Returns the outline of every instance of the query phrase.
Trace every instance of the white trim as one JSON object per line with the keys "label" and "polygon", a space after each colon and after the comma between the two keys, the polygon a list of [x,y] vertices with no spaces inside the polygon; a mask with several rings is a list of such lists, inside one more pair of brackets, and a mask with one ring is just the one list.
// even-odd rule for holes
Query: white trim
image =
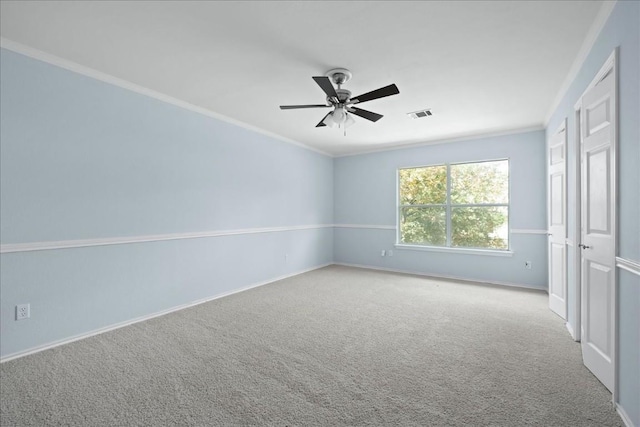
{"label": "white trim", "polygon": [[548,235],[548,231],[547,230],[537,229],[511,229],[510,232],[512,234],[531,234]]}
{"label": "white trim", "polygon": [[575,340],[573,341],[578,341],[578,339],[576,337],[575,332],[573,328],[569,322],[566,322],[565,325],[572,338]]}
{"label": "white trim", "polygon": [[469,282],[477,284],[495,285],[500,286],[521,288],[525,289],[538,291],[546,293],[547,290],[528,285],[497,281],[490,281],[479,279],[467,278],[455,276],[443,275],[413,271],[366,265],[336,262],[332,264],[342,266],[367,269],[404,274],[408,274],[438,279],[453,280],[458,281]]}
{"label": "white trim", "polygon": [[573,240],[572,240],[568,238],[565,239],[565,244],[570,247],[574,247],[574,243]]}
{"label": "white trim", "polygon": [[599,11],[583,41],[582,45],[571,66],[544,120],[545,127],[548,127],[550,120],[578,74],[589,54],[616,4],[616,0],[611,1],[603,1]]}
{"label": "white trim", "polygon": [[571,245],[574,249],[572,253],[573,257],[574,271],[574,312],[575,334],[577,341],[581,341],[582,327],[582,290],[581,286],[582,282],[582,269],[581,250],[574,250],[581,241],[582,202],[581,171],[582,167],[581,154],[582,135],[581,126],[581,103],[582,97],[580,97],[580,106],[574,109],[574,150],[575,162],[573,174],[574,182],[574,193],[575,197],[574,206],[574,239]]}
{"label": "white trim", "polygon": [[[618,219],[619,211],[618,207],[619,199],[619,168],[618,164],[619,160],[619,143],[620,103],[618,53],[619,47],[615,47],[602,68],[596,77],[598,80],[594,84],[598,84],[610,71],[613,75],[614,80],[613,87],[613,91],[615,114],[613,125],[612,153],[613,157],[613,196],[611,201],[613,245],[614,249],[612,263],[616,266],[616,254],[618,250],[619,244],[618,234],[619,230]],[[614,384],[612,394],[612,402],[617,403],[619,399],[619,380],[620,376],[618,358],[620,353],[619,326],[619,321],[618,317],[620,312],[618,292],[618,272],[614,267],[613,274],[613,281],[614,285],[613,290],[614,309],[613,318],[613,340],[614,342],[612,356],[614,368]]]}
{"label": "white trim", "polygon": [[396,230],[396,226],[392,225],[377,225],[355,224],[334,224],[333,227],[338,228],[347,228],[370,229],[377,229],[392,230]]}
{"label": "white trim", "polygon": [[77,63],[39,50],[0,36],[0,47],[26,56],[91,78],[141,94],[178,107],[238,126],[245,129],[321,154],[332,158],[333,155],[300,142],[229,117],[224,115],[156,91]]}
{"label": "white trim", "polygon": [[616,65],[617,48],[616,47],[607,59],[584,91],[583,92],[578,100],[574,105],[574,110],[581,110],[582,106],[582,100],[585,94],[599,83],[602,79],[608,75],[611,70],[613,70]]}
{"label": "white trim", "polygon": [[619,403],[615,403],[615,407],[617,412],[624,423],[626,427],[635,427],[631,419],[624,409]]}
{"label": "white trim", "polygon": [[171,308],[125,321],[84,333],[38,346],[25,350],[9,354],[0,359],[0,363],[2,363],[70,343],[124,327],[188,308],[245,291],[271,283],[329,266],[332,263],[327,263],[303,270],[274,278],[252,284],[248,286],[219,294],[176,306]]}
{"label": "white trim", "polygon": [[640,263],[632,260],[619,257],[616,257],[616,267],[623,269],[636,275],[640,276]]}
{"label": "white trim", "polygon": [[395,238],[394,242],[396,243],[401,241],[401,227],[399,226],[400,222],[400,209],[398,206],[400,203],[400,174],[399,169],[396,169],[394,176],[395,180],[395,188],[396,192],[394,196],[395,196],[395,220],[394,224],[396,225],[396,229]]}
{"label": "white trim", "polygon": [[383,148],[349,152],[341,154],[336,154],[332,157],[338,158],[390,151],[415,148],[426,146],[481,139],[495,137],[506,136],[543,130],[545,130],[545,126],[540,125],[526,127],[485,133],[474,133],[462,136],[440,139],[427,140],[423,142],[411,142],[392,144],[387,145]]}
{"label": "white trim", "polygon": [[408,245],[406,244],[395,244],[394,247],[399,250],[410,250],[417,251],[438,252],[465,254],[484,255],[489,256],[510,257],[514,255],[514,252],[509,250],[494,250],[488,249],[466,248],[443,247],[435,246]]}
{"label": "white trim", "polygon": [[229,230],[219,230],[199,232],[180,233],[176,233],[157,235],[118,237],[113,237],[89,239],[23,243],[7,244],[0,245],[0,254],[10,253],[75,248],[98,246],[127,244],[174,240],[205,238],[237,235],[293,231],[326,228],[332,228],[333,224],[319,224],[317,225],[308,225],[281,227],[256,228]]}

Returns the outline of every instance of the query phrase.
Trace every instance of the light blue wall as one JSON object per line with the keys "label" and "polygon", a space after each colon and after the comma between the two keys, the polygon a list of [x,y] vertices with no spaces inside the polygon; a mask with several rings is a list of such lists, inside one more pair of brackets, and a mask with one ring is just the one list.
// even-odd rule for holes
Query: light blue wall
{"label": "light blue wall", "polygon": [[[333,223],[333,160],[326,156],[2,49],[1,53],[0,218],[2,244],[149,235]],[[332,228],[306,230],[7,254],[1,254],[1,355],[6,355],[309,268],[332,262]],[[31,303],[31,319],[14,321],[14,306],[20,303]]]}
{"label": "light blue wall", "polygon": [[[301,148],[7,51],[1,50],[0,121],[0,227],[2,244],[329,223],[395,225],[396,169],[401,166],[501,158],[511,158],[511,229],[546,229],[544,132],[535,132],[332,159]],[[332,261],[478,279],[546,288],[546,239],[543,235],[512,234],[513,258],[395,250],[395,230],[378,229],[320,229],[72,249],[4,254],[0,255],[1,339],[0,355],[6,355]],[[619,122],[619,196],[620,256],[640,262],[640,34],[640,3],[621,1],[616,6],[583,66],[550,121],[547,133],[553,132],[567,116],[569,141],[575,140],[573,106],[611,51],[619,45]],[[640,279],[619,269],[620,403],[636,425],[640,425]],[[14,305],[31,302],[32,316],[28,321],[14,321]],[[380,249],[394,249],[393,257],[380,257]],[[570,143],[570,169],[574,167],[575,151]],[[524,270],[524,260],[533,261],[533,270]],[[569,321],[575,321],[570,301]],[[576,200],[570,184],[570,200]]]}
{"label": "light blue wall", "polygon": [[[443,163],[510,158],[510,229],[546,230],[545,136],[543,131],[532,132],[441,144],[401,149],[383,152],[337,158],[334,167],[334,221],[338,224],[377,225],[395,225],[397,200],[396,177],[398,168]],[[509,283],[544,289],[547,287],[547,273],[546,236],[542,234],[511,234],[512,257],[499,257],[458,253],[422,252],[393,248],[396,241],[396,230],[353,228],[336,228],[334,234],[334,259],[338,262],[487,281]],[[382,249],[395,251],[393,257],[381,257]],[[532,270],[524,269],[527,260],[532,262]]]}
{"label": "light blue wall", "polygon": [[[618,1],[583,65],[549,122],[547,133],[552,134],[564,119],[568,117],[568,137],[571,145],[568,153],[571,177],[575,168],[575,119],[573,107],[614,49],[619,46],[619,94],[618,198],[619,256],[640,263],[640,167],[640,69],[640,3],[636,1]],[[619,359],[619,402],[636,426],[640,424],[640,277],[618,269],[618,292],[619,310],[618,314],[620,350]],[[570,264],[569,275],[569,322],[575,326],[575,270]],[[574,225],[575,211],[575,186],[572,179],[569,183],[569,236],[575,241]]]}

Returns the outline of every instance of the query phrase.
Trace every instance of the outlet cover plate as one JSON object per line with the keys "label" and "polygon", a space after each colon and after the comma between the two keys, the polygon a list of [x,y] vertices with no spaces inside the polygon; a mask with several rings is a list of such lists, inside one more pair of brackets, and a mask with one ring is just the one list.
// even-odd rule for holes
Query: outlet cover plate
{"label": "outlet cover plate", "polygon": [[24,320],[29,318],[30,316],[30,304],[20,304],[16,306],[16,320]]}

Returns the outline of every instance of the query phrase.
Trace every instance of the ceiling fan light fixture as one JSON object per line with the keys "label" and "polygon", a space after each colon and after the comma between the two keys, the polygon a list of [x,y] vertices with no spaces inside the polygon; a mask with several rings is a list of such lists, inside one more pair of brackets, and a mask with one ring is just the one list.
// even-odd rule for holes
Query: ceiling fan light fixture
{"label": "ceiling fan light fixture", "polygon": [[343,107],[337,107],[332,114],[333,121],[337,124],[343,124],[345,121],[347,116],[346,112]]}
{"label": "ceiling fan light fixture", "polygon": [[339,126],[337,127],[345,126],[345,127],[349,126],[355,122],[347,113],[344,107],[336,107],[333,112],[327,115],[323,122],[326,126],[333,127]]}
{"label": "ceiling fan light fixture", "polygon": [[323,121],[324,124],[332,128],[336,126],[337,124],[334,120],[333,115],[334,113],[332,112],[327,115]]}
{"label": "ceiling fan light fixture", "polygon": [[344,127],[347,128],[354,124],[355,122],[355,121],[351,115],[347,114],[346,115],[346,119],[344,123]]}

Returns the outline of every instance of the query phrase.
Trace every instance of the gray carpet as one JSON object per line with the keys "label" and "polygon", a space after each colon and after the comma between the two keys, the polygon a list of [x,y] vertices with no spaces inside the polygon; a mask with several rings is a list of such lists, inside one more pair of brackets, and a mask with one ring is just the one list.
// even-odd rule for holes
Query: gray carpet
{"label": "gray carpet", "polygon": [[257,425],[290,426],[389,425],[408,426],[623,426],[610,401],[612,396],[582,365],[579,345],[571,340],[561,320],[547,309],[547,294],[531,291],[434,280],[419,277],[332,266],[16,360],[1,364],[1,426],[72,425],[76,426],[181,425],[214,426]]}

